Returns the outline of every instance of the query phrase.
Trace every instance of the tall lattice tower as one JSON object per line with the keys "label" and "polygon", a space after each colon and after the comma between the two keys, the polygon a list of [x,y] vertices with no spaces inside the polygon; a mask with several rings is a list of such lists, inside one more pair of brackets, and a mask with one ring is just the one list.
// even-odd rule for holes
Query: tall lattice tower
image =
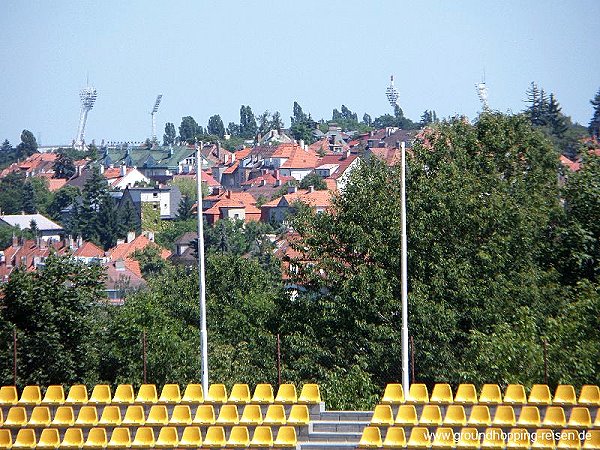
{"label": "tall lattice tower", "polygon": [[85,130],[87,119],[88,113],[93,107],[95,103],[97,96],[97,90],[93,87],[88,86],[81,90],[79,95],[81,103],[80,117],[77,135],[75,142],[75,147],[80,149],[84,147],[84,140]]}
{"label": "tall lattice tower", "polygon": [[397,106],[398,92],[396,89],[394,85],[394,78],[392,74],[390,78],[390,83],[388,87],[386,89],[386,95],[389,102],[393,109]]}
{"label": "tall lattice tower", "polygon": [[155,103],[150,114],[151,114],[152,120],[152,131],[151,138],[153,142],[156,141],[157,136],[156,135],[156,123],[155,116],[158,110],[158,108],[161,102],[162,96],[162,94],[159,94],[156,99]]}

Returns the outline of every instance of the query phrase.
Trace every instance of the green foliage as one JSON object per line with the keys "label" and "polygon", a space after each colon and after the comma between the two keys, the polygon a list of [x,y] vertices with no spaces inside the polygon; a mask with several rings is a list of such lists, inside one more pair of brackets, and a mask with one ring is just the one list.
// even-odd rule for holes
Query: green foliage
{"label": "green foliage", "polygon": [[182,118],[181,126],[180,124],[179,129],[179,138],[181,142],[193,143],[197,135],[202,135],[203,133],[202,127],[200,127],[192,116],[187,116]]}
{"label": "green foliage", "polygon": [[27,214],[33,214],[37,212],[35,191],[33,186],[30,182],[26,182],[23,186],[22,194],[23,196],[22,210]]}
{"label": "green foliage", "polygon": [[161,258],[161,249],[155,245],[148,245],[144,249],[135,251],[132,256],[139,262],[142,275],[145,279],[151,276],[155,276],[163,272],[167,267],[167,262]]}
{"label": "green foliage", "polygon": [[193,218],[194,214],[192,210],[194,204],[194,200],[186,195],[182,195],[178,208],[177,215],[177,220],[182,221],[188,220]]}
{"label": "green foliage", "polygon": [[220,138],[224,138],[225,132],[225,128],[222,120],[219,115],[214,115],[209,118],[207,129],[207,134],[214,135]]}
{"label": "green foliage", "polygon": [[298,141],[303,140],[306,144],[310,144],[314,142],[314,138],[313,131],[315,128],[316,123],[311,119],[310,114],[305,114],[300,105],[296,102],[294,102],[293,109],[293,117],[291,117],[291,122],[290,131],[293,137]]}
{"label": "green foliage", "polygon": [[594,108],[593,115],[588,127],[588,131],[591,136],[597,139],[600,139],[600,88],[594,98],[590,102]]}
{"label": "green foliage", "polygon": [[54,178],[58,178],[69,179],[75,174],[76,170],[73,160],[66,155],[62,154],[59,154],[56,159],[53,166],[54,174]]}
{"label": "green foliage", "polygon": [[79,191],[76,187],[72,186],[65,186],[55,192],[47,208],[47,211],[50,217],[54,220],[61,220],[61,211],[74,203],[75,199],[79,196]]}
{"label": "green foliage", "polygon": [[256,135],[258,129],[255,117],[250,106],[246,106],[242,105],[240,109],[240,117],[239,136],[246,139],[254,139]]}
{"label": "green foliage", "polygon": [[299,184],[299,188],[304,189],[309,189],[310,186],[313,186],[315,190],[327,190],[327,185],[323,178],[315,173],[316,172],[312,172],[304,177]]}
{"label": "green foliage", "polygon": [[163,137],[163,144],[164,146],[175,145],[176,133],[175,127],[173,123],[167,122],[165,125],[165,131]]}
{"label": "green foliage", "polygon": [[33,133],[28,130],[24,130],[21,134],[21,143],[18,144],[16,148],[16,157],[19,159],[24,159],[33,154],[38,152],[38,145]]}

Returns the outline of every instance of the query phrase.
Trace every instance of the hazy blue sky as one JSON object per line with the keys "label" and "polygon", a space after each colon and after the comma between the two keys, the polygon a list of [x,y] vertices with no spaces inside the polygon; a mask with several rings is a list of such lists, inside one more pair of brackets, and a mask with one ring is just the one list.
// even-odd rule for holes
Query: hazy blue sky
{"label": "hazy blue sky", "polygon": [[372,117],[391,111],[384,94],[390,74],[394,74],[405,116],[417,121],[425,109],[435,109],[441,118],[462,113],[473,119],[480,107],[474,86],[485,73],[491,107],[506,112],[523,110],[526,90],[532,80],[557,97],[565,113],[586,126],[593,112],[589,101],[600,88],[600,54],[598,35],[600,0],[429,1],[263,1],[39,0],[0,0],[0,140],[7,138],[16,146],[23,128],[31,130],[45,145],[70,143],[77,131],[79,112],[78,92],[86,83],[86,74],[98,91],[98,101],[89,116],[85,139],[142,140],[151,134],[150,110],[157,94],[165,95],[156,119],[161,138],[167,121],[180,125],[182,116],[191,115],[204,127],[210,115],[219,113],[225,122],[238,121],[240,104],[250,105],[256,116],[266,109],[280,111],[287,127],[295,99],[314,119],[331,118],[332,109],[344,104],[361,116],[367,111]]}

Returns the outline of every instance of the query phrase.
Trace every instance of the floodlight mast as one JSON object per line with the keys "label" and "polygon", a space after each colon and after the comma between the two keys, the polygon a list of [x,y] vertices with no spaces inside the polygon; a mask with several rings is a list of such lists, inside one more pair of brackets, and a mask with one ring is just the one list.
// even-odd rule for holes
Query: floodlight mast
{"label": "floodlight mast", "polygon": [[485,81],[482,82],[477,84],[476,87],[479,99],[482,105],[483,111],[489,111],[488,98],[488,90]]}
{"label": "floodlight mast", "polygon": [[150,114],[151,114],[152,120],[152,134],[151,132],[152,141],[156,141],[156,123],[155,116],[158,110],[158,108],[162,99],[162,94],[159,94],[156,99],[155,103]]}
{"label": "floodlight mast", "polygon": [[78,127],[77,137],[75,141],[75,147],[81,149],[84,147],[85,128],[89,111],[93,108],[97,97],[97,91],[94,87],[88,86],[81,90],[79,95],[81,103],[79,126]]}

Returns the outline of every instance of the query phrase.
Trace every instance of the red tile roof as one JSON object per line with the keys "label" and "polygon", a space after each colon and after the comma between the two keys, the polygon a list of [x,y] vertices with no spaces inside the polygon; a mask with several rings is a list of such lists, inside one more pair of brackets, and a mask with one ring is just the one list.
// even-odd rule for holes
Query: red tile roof
{"label": "red tile roof", "polygon": [[318,164],[318,158],[317,154],[313,151],[309,149],[303,149],[297,145],[293,150],[289,159],[282,164],[280,168],[295,169],[310,169],[315,168]]}
{"label": "red tile roof", "polygon": [[332,192],[327,190],[315,190],[313,191],[308,190],[304,191],[298,191],[294,193],[286,194],[263,205],[263,207],[272,207],[281,206],[281,202],[284,200],[289,206],[296,201],[301,201],[313,207],[329,208],[331,205],[331,198]]}
{"label": "red tile roof", "polygon": [[108,255],[112,261],[116,261],[120,259],[125,259],[132,255],[136,250],[142,250],[148,246],[156,246],[160,248],[161,252],[161,258],[166,260],[171,255],[170,251],[159,246],[144,235],[140,235],[128,243],[117,244],[117,245],[108,251]]}
{"label": "red tile roof", "polygon": [[85,241],[83,245],[76,249],[72,254],[77,257],[90,258],[97,257],[99,258],[104,257],[104,251],[92,243]]}

